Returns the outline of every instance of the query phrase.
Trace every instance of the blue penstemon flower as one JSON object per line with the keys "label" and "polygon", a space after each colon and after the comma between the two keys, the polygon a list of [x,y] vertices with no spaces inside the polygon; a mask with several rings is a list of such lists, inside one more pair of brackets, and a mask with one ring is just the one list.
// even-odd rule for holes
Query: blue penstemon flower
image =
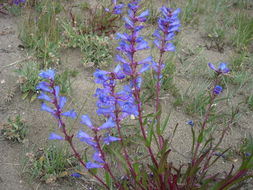
{"label": "blue penstemon flower", "polygon": [[208,63],[209,68],[210,68],[216,72],[216,73],[221,74],[228,74],[226,73],[230,72],[230,70],[227,66],[227,63],[221,62],[223,63],[220,63],[218,68],[215,67],[212,63]]}
{"label": "blue penstemon flower", "polygon": [[[41,106],[41,110],[49,112],[52,115],[58,119],[60,119],[62,115],[63,116],[69,117],[74,119],[78,116],[74,110],[70,110],[63,113],[63,109],[68,99],[64,96],[60,96],[60,87],[55,85],[55,70],[51,69],[47,69],[49,70],[43,71],[38,75],[42,78],[47,81],[42,81],[37,85],[36,89],[40,91],[40,96],[39,94],[38,99],[40,99],[44,101]],[[53,108],[44,102],[47,102],[53,106],[55,108]]]}
{"label": "blue penstemon flower", "polygon": [[105,8],[105,11],[108,12],[112,13],[113,14],[118,15],[122,14],[122,9],[123,9],[125,5],[123,3],[117,4],[117,1],[112,1],[113,6],[114,6],[112,10],[112,12],[109,8]]}
{"label": "blue penstemon flower", "polygon": [[222,92],[223,88],[221,86],[217,85],[214,87],[213,93],[216,95],[218,95]]}
{"label": "blue penstemon flower", "polygon": [[[155,31],[153,35],[155,38],[154,43],[156,46],[160,51],[161,57],[162,57],[164,52],[173,51],[175,51],[175,47],[171,41],[174,39],[175,33],[179,31],[180,23],[180,21],[178,17],[180,12],[180,9],[173,10],[164,6],[159,10],[161,10],[162,16],[158,18],[158,27],[156,31]],[[152,61],[152,66],[154,70],[159,76],[158,75],[158,79],[159,81],[162,77],[160,76],[161,72],[165,66],[161,58],[158,62]]]}

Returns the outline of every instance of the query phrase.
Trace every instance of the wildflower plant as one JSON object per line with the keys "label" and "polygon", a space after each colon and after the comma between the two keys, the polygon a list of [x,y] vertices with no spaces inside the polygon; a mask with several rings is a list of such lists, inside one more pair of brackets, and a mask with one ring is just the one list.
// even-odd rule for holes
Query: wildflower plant
{"label": "wildflower plant", "polygon": [[[64,106],[67,102],[67,98],[60,95],[60,87],[55,85],[55,71],[51,69],[42,72],[38,75],[43,79],[36,88],[42,92],[38,98],[47,102],[42,104],[41,109],[50,113],[57,121],[61,133],[50,133],[49,140],[64,140],[68,142],[76,158],[85,170],[91,174],[106,189],[136,189],[145,190],[149,189],[162,190],[169,189],[173,190],[184,189],[226,189],[239,182],[251,177],[248,173],[253,166],[253,154],[249,152],[248,156],[243,158],[241,167],[235,173],[233,166],[230,172],[223,175],[219,173],[211,174],[208,171],[220,157],[215,157],[225,135],[229,129],[235,116],[235,112],[232,113],[231,119],[226,127],[222,130],[221,136],[215,141],[212,133],[208,132],[210,115],[213,105],[222,92],[223,88],[219,84],[219,76],[229,73],[229,69],[226,63],[221,63],[217,69],[212,63],[207,64],[215,73],[214,81],[211,88],[210,95],[210,100],[205,113],[203,120],[195,123],[192,121],[187,122],[191,128],[193,141],[191,150],[192,156],[187,163],[180,165],[175,165],[172,161],[168,161],[171,150],[169,138],[165,138],[165,129],[168,124],[168,120],[162,121],[162,112],[160,98],[161,81],[163,80],[162,71],[165,66],[163,58],[165,53],[176,50],[172,42],[176,32],[179,32],[180,22],[178,18],[181,9],[173,10],[164,6],[161,9],[161,16],[158,20],[158,28],[154,33],[155,39],[154,43],[160,52],[158,62],[151,57],[148,57],[142,60],[138,59],[138,52],[149,48],[148,42],[140,35],[149,14],[148,10],[141,11],[140,0],[131,0],[128,4],[128,14],[124,17],[126,33],[116,33],[116,39],[120,41],[117,49],[119,53],[116,57],[116,61],[120,63],[113,71],[108,71],[97,69],[94,74],[95,82],[102,86],[96,89],[95,97],[97,98],[97,115],[106,117],[106,121],[100,125],[95,125],[88,115],[82,115],[80,123],[85,126],[92,132],[92,135],[88,134],[85,130],[81,129],[75,134],[70,134],[64,121],[64,117],[76,118],[77,114],[74,110],[64,111]],[[122,131],[124,124],[131,117],[134,123],[133,127],[140,129],[140,134],[143,145],[147,153],[147,159],[134,159],[125,143],[125,137]],[[153,114],[144,115],[144,105],[141,100],[142,86],[142,74],[149,69],[153,69],[156,74],[156,97],[154,103],[155,109]],[[116,161],[123,165],[126,180],[119,180],[115,175],[108,154],[104,151],[103,147],[110,147],[112,143],[119,143],[121,148]],[[77,150],[73,141],[74,137],[78,139],[89,146],[93,151],[92,157],[84,160],[81,155]],[[123,86],[119,82],[126,77],[130,79],[129,83]],[[113,128],[118,132],[112,135],[110,132]],[[221,155],[225,154],[227,150],[221,153]],[[79,176],[77,173],[72,176]],[[97,171],[101,171],[98,175]]]}
{"label": "wildflower plant", "polygon": [[23,142],[28,132],[28,130],[25,121],[20,117],[22,116],[18,115],[16,117],[12,119],[13,118],[8,118],[8,122],[3,124],[4,125],[0,125],[0,134],[2,134],[5,139],[15,142],[19,142],[19,143]]}
{"label": "wildflower plant", "polygon": [[122,17],[122,13],[125,6],[123,3],[119,3],[116,1],[112,1],[111,3],[107,3],[104,1],[95,1],[96,5],[97,6],[91,7],[88,2],[86,5],[81,8],[86,11],[85,12],[83,19],[78,18],[78,17],[71,9],[69,13],[70,13],[71,25],[75,28],[79,27],[79,34],[92,34],[103,35],[105,34],[109,36],[109,35],[114,34],[119,26],[118,27],[118,22]]}

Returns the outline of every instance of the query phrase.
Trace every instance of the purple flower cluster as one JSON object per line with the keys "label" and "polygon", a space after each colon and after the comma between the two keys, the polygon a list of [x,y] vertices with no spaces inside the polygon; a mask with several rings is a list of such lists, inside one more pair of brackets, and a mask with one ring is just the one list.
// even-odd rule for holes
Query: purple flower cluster
{"label": "purple flower cluster", "polygon": [[98,106],[97,113],[99,115],[103,115],[108,118],[112,120],[118,119],[120,121],[127,117],[127,116],[132,115],[136,116],[138,115],[137,106],[136,106],[132,92],[132,90],[129,85],[125,85],[122,90],[118,91],[117,92],[115,88],[117,84],[117,81],[120,80],[124,79],[126,75],[124,74],[120,65],[117,65],[113,72],[110,72],[101,70],[97,70],[94,74],[95,78],[95,82],[103,85],[103,88],[98,88],[96,91],[95,96],[98,98],[97,103],[97,108]]}
{"label": "purple flower cluster", "polygon": [[[38,75],[42,78],[46,80],[41,82],[37,85],[36,89],[41,91],[40,95],[37,98],[45,101],[53,105],[54,108],[53,108],[44,102],[43,102],[41,106],[41,110],[44,111],[48,112],[58,120],[59,127],[62,127],[61,116],[71,117],[70,118],[74,119],[78,116],[74,110],[70,110],[63,113],[63,109],[68,99],[64,96],[60,96],[60,87],[55,85],[55,71],[51,69],[46,70],[48,71],[43,71]],[[50,140],[63,140],[65,139],[61,136],[55,133],[51,133],[49,137]]]}
{"label": "purple flower cluster", "polygon": [[67,98],[64,96],[60,96],[60,88],[59,86],[55,86],[55,80],[54,82],[55,76],[55,71],[51,69],[42,72],[38,75],[42,78],[46,80],[44,81],[43,81],[38,84],[36,89],[41,91],[40,95],[37,98],[48,102],[54,105],[55,108],[53,108],[49,106],[45,103],[42,103],[41,110],[49,112],[52,115],[58,119],[59,116],[64,116],[69,117],[73,119],[75,119],[77,116],[76,112],[74,110],[70,110],[65,112],[63,112],[63,108],[65,105],[67,101]]}
{"label": "purple flower cluster", "polygon": [[106,13],[107,12],[110,12],[114,14],[118,15],[122,14],[122,9],[124,8],[124,4],[120,3],[121,4],[117,4],[117,1],[114,1],[112,2],[114,6],[112,12],[109,8],[105,8]]}
{"label": "purple flower cluster", "polygon": [[210,68],[216,72],[218,74],[226,74],[231,70],[227,67],[227,63],[222,63],[224,62],[220,63],[218,68],[215,67],[212,63],[208,63],[209,68]]}
{"label": "purple flower cluster", "polygon": [[[107,121],[99,127],[95,127],[90,119],[88,115],[82,115],[81,118],[81,124],[83,124],[90,128],[95,134],[95,137],[92,137],[82,130],[79,130],[79,131],[76,136],[80,141],[84,142],[88,145],[93,148],[94,152],[93,157],[92,156],[93,161],[89,161],[86,163],[86,167],[87,169],[98,168],[102,168],[105,161],[101,151],[100,142],[100,140],[101,136],[98,136],[97,133],[99,131],[108,129],[113,128],[115,127],[115,123],[113,119],[111,118],[107,119]],[[109,145],[112,141],[113,142],[121,140],[120,138],[108,135],[106,135],[102,140],[105,145]]]}
{"label": "purple flower cluster", "polygon": [[[74,110],[63,112],[63,109],[67,101],[67,98],[63,96],[60,96],[60,87],[55,85],[55,71],[51,69],[45,71],[43,71],[38,75],[45,80],[41,82],[37,85],[37,90],[40,90],[41,92],[38,98],[47,102],[53,104],[53,108],[45,103],[42,103],[41,110],[49,112],[52,115],[57,119],[59,127],[63,130],[64,124],[61,117],[64,116],[69,117],[74,119],[78,116]],[[119,141],[120,138],[108,135],[104,136],[102,140],[102,137],[97,135],[97,132],[107,129],[115,127],[115,121],[113,116],[108,118],[106,122],[99,127],[95,127],[91,121],[88,115],[81,115],[81,124],[83,124],[90,128],[96,135],[96,138],[89,135],[81,130],[77,133],[76,137],[81,141],[86,143],[94,149],[93,162],[90,161],[86,163],[86,169],[97,168],[102,168],[105,162],[102,156],[100,145],[100,138],[104,144],[108,145],[112,142]],[[97,83],[103,83],[106,88],[112,84],[113,84],[112,80],[102,71],[97,73]],[[67,140],[65,133],[65,138],[60,135],[56,133],[51,133],[49,136],[49,140]],[[117,67],[112,73],[117,79],[121,79],[125,75],[120,71],[120,67]],[[120,94],[118,97],[123,99],[124,94]],[[109,113],[108,110],[104,112]],[[102,94],[99,95],[102,97]],[[114,105],[110,106],[113,107]],[[124,105],[124,103],[121,104]]]}
{"label": "purple flower cluster", "polygon": [[223,88],[221,86],[217,85],[214,87],[213,93],[216,95],[219,95],[222,91]]}
{"label": "purple flower cluster", "polygon": [[163,16],[158,18],[158,28],[153,35],[157,38],[154,40],[154,44],[161,50],[159,51],[175,51],[175,46],[171,43],[168,42],[172,40],[173,40],[175,35],[175,32],[179,31],[180,23],[178,16],[180,12],[180,10],[179,8],[174,11],[171,9],[164,6],[161,9],[162,14]]}
{"label": "purple flower cluster", "polygon": [[12,0],[13,4],[18,5],[22,3],[25,3],[27,1],[25,0],[13,0],[13,2]]}
{"label": "purple flower cluster", "polygon": [[[212,63],[208,63],[209,68],[216,72],[218,77],[218,75],[226,74],[230,72],[230,70],[227,66],[227,63],[222,63],[224,62],[220,63],[218,68],[215,67]],[[213,94],[215,95],[219,95],[222,92],[223,88],[221,86],[217,85],[216,84],[213,90]]]}
{"label": "purple flower cluster", "polygon": [[118,55],[116,57],[116,61],[122,63],[123,69],[124,74],[129,76],[132,80],[130,87],[132,88],[134,87],[140,88],[142,80],[140,76],[142,73],[149,69],[150,65],[147,63],[151,63],[152,57],[149,57],[141,61],[134,61],[134,55],[137,51],[144,50],[149,48],[148,42],[144,40],[143,36],[140,36],[140,32],[144,27],[142,23],[146,21],[150,11],[147,10],[139,14],[138,10],[140,6],[139,1],[135,0],[128,4],[128,16],[124,17],[125,23],[125,27],[131,34],[125,33],[116,33],[116,39],[120,40],[117,50],[121,52],[124,56]]}
{"label": "purple flower cluster", "polygon": [[[173,11],[171,8],[168,8],[164,6],[161,9],[162,17],[159,17],[158,22],[158,29],[154,32],[153,36],[155,36],[154,44],[155,44],[158,49],[159,49],[161,54],[165,52],[171,51],[175,51],[175,46],[170,41],[174,39],[175,33],[175,32],[179,31],[180,23],[180,21],[178,17],[180,12],[179,8]],[[165,65],[160,62],[160,63],[153,61],[153,69],[160,75],[161,70],[163,69]],[[161,79],[161,76],[159,76],[159,79]]]}

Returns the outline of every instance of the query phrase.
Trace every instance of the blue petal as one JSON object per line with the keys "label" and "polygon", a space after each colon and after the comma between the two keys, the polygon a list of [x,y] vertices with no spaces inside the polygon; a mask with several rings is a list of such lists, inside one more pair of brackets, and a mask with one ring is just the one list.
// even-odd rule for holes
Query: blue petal
{"label": "blue petal", "polygon": [[106,108],[101,108],[97,109],[97,114],[99,115],[110,116],[114,115],[114,108],[110,107]]}
{"label": "blue petal", "polygon": [[140,74],[146,71],[150,68],[150,64],[144,64],[142,68],[140,69],[138,73]]}
{"label": "blue petal", "polygon": [[213,64],[212,63],[208,63],[209,68],[215,71],[217,71],[217,70]]}
{"label": "blue petal", "polygon": [[128,4],[128,8],[134,11],[136,11],[139,7],[138,2],[133,2]]}
{"label": "blue petal", "polygon": [[173,39],[175,35],[174,33],[170,33],[166,36],[165,40],[168,41],[169,41],[173,40]]}
{"label": "blue petal", "polygon": [[55,86],[54,88],[55,90],[55,94],[57,99],[59,99],[60,89],[60,87],[59,86]]}
{"label": "blue petal", "polygon": [[60,109],[62,109],[66,103],[67,102],[67,98],[65,96],[61,96],[59,101],[59,105]]}
{"label": "blue petal", "polygon": [[149,10],[145,10],[147,11],[142,12],[137,18],[139,22],[144,22],[148,19],[145,17],[149,16]]}
{"label": "blue petal", "polygon": [[102,158],[100,153],[96,151],[93,155],[93,160],[95,160],[97,162],[101,163],[105,163],[105,162]]}
{"label": "blue petal", "polygon": [[132,20],[134,17],[134,13],[131,9],[128,9],[127,13],[128,11],[128,15]]}
{"label": "blue petal", "polygon": [[44,103],[42,103],[41,108],[42,111],[46,111],[52,114],[56,113],[55,112],[52,108],[48,106]]}
{"label": "blue petal", "polygon": [[82,115],[81,118],[81,124],[83,124],[89,127],[89,128],[93,128],[93,125],[88,115]]}
{"label": "blue petal", "polygon": [[77,114],[73,109],[71,110],[60,114],[63,116],[69,117],[73,119],[77,118]]}
{"label": "blue petal", "polygon": [[134,27],[134,23],[129,19],[130,18],[124,17],[124,19],[126,23],[127,27],[132,28]]}
{"label": "blue petal", "polygon": [[140,76],[136,78],[137,85],[137,89],[138,87],[140,90],[142,82],[142,78]]}
{"label": "blue petal", "polygon": [[88,134],[81,130],[80,129],[76,136],[77,138],[82,139],[83,138],[93,140],[94,138],[89,136]]}
{"label": "blue petal", "polygon": [[90,161],[86,163],[86,168],[88,169],[99,168],[103,168],[103,165],[97,164],[93,162],[90,162]]}
{"label": "blue petal", "polygon": [[194,122],[191,120],[190,120],[185,123],[189,125],[192,127],[194,126]]}
{"label": "blue petal", "polygon": [[36,87],[37,90],[39,90],[47,92],[52,93],[52,91],[49,87],[49,83],[48,83],[44,81],[40,82]]}
{"label": "blue petal", "polygon": [[146,17],[149,16],[149,10],[147,10],[143,12],[138,16],[138,18],[142,17]]}
{"label": "blue petal", "polygon": [[105,123],[98,128],[100,130],[111,128],[115,127],[115,123],[113,119],[111,118],[109,118]]}
{"label": "blue petal", "polygon": [[79,173],[74,173],[69,176],[71,176],[76,178],[80,178],[82,175]]}
{"label": "blue petal", "polygon": [[141,25],[140,26],[136,26],[134,30],[136,32],[137,32],[143,29],[145,27]]}
{"label": "blue petal", "polygon": [[161,48],[160,41],[157,39],[152,42],[155,44],[160,50]]}
{"label": "blue petal", "polygon": [[164,50],[167,51],[175,51],[175,46],[171,43],[167,43],[165,46]]}
{"label": "blue petal", "polygon": [[138,51],[139,50],[148,49],[149,48],[148,43],[149,42],[143,41],[141,43],[137,44],[136,50]]}
{"label": "blue petal", "polygon": [[131,75],[132,74],[132,70],[130,66],[127,64],[123,64],[123,70],[126,75]]}
{"label": "blue petal", "polygon": [[124,6],[124,4],[119,4],[115,6],[113,12],[115,14],[121,14],[122,13],[122,9]]}
{"label": "blue petal", "polygon": [[51,140],[63,140],[65,139],[61,136],[55,133],[52,133],[50,134],[48,139]]}
{"label": "blue petal", "polygon": [[112,142],[113,142],[121,140],[120,138],[111,136],[108,136],[103,139],[105,144],[108,145]]}
{"label": "blue petal", "polygon": [[152,58],[154,57],[150,56],[148,57],[143,60],[138,62],[138,64],[144,64],[149,63],[154,59]]}
{"label": "blue petal", "polygon": [[36,98],[40,99],[50,102],[52,102],[51,98],[47,95],[45,93],[41,92],[39,96]]}
{"label": "blue petal", "polygon": [[43,71],[38,75],[41,77],[45,79],[50,79],[54,80],[55,74],[55,70],[51,69],[46,70],[48,71]]}
{"label": "blue petal", "polygon": [[116,33],[116,39],[118,40],[119,39],[124,40],[128,40],[127,35],[126,34]]}
{"label": "blue petal", "polygon": [[216,85],[213,92],[214,92],[215,95],[219,95],[222,91],[222,87],[218,85]]}
{"label": "blue petal", "polygon": [[96,83],[101,84],[102,84],[109,79],[107,75],[108,73],[109,75],[109,72],[97,69],[94,73],[95,81]]}
{"label": "blue petal", "polygon": [[159,39],[161,39],[161,35],[159,30],[157,30],[153,33],[153,37],[154,36]]}
{"label": "blue petal", "polygon": [[231,70],[227,67],[227,63],[220,63],[219,67],[219,71],[220,71],[225,74],[226,73],[227,73]]}
{"label": "blue petal", "polygon": [[182,11],[180,10],[182,9],[178,8],[172,13],[174,17],[175,15],[177,18],[178,14]]}
{"label": "blue petal", "polygon": [[245,154],[246,157],[250,157],[251,155],[251,153],[247,152]]}
{"label": "blue petal", "polygon": [[119,65],[117,65],[114,70],[115,73],[117,73],[121,70],[121,66]]}
{"label": "blue petal", "polygon": [[119,55],[116,55],[116,61],[126,64],[128,64],[128,63],[124,58]]}
{"label": "blue petal", "polygon": [[89,136],[88,134],[81,130],[80,130],[76,136],[76,137],[80,139],[80,141],[84,142],[93,147],[94,148],[98,147],[97,146],[97,143],[93,141],[94,138]]}

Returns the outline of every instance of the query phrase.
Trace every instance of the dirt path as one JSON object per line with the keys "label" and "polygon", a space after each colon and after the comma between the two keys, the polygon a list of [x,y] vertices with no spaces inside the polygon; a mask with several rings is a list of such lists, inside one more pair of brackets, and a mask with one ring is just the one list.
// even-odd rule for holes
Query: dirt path
{"label": "dirt path", "polygon": [[[7,16],[0,15],[0,123],[5,122],[9,116],[13,114],[17,114],[17,109],[15,109],[16,105],[10,109],[7,102],[7,99],[10,98],[10,102],[14,97],[16,92],[15,89],[17,77],[13,71],[14,63],[22,59],[23,57],[22,53],[18,49],[18,45],[21,43],[18,39],[18,35],[16,31],[17,28],[14,19]],[[25,184],[22,180],[20,174],[20,152],[22,152],[22,145],[18,144],[12,144],[6,141],[0,136],[0,190],[17,190],[15,189],[23,190],[28,190],[31,188]]]}

